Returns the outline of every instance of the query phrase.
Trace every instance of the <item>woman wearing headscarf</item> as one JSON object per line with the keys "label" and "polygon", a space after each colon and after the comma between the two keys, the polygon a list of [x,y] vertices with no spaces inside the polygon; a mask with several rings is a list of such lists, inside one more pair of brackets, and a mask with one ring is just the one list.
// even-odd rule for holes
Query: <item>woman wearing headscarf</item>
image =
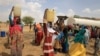
{"label": "woman wearing headscarf", "polygon": [[74,45],[73,43],[71,47],[69,50],[69,55],[72,56],[86,56],[86,50],[84,45],[85,43],[85,38],[84,37],[85,31],[84,27],[82,27],[79,32],[77,35],[76,33],[76,35],[73,41],[74,41]]}
{"label": "woman wearing headscarf", "polygon": [[86,27],[88,26],[85,26],[85,32],[86,30],[85,35],[85,41],[86,39],[85,43],[85,47],[87,47],[89,40],[90,34],[89,36],[90,32],[88,28]]}
{"label": "woman wearing headscarf", "polygon": [[44,25],[43,23],[45,37],[43,46],[43,50],[44,56],[54,56],[54,52],[52,40],[54,32],[55,34],[55,30],[53,30],[52,26],[52,22],[47,23],[46,19],[44,19]]}
{"label": "woman wearing headscarf", "polygon": [[58,32],[58,34],[55,40],[54,46],[55,54],[57,52],[61,52],[62,49],[61,40],[64,35],[62,31]]}
{"label": "woman wearing headscarf", "polygon": [[94,56],[98,56],[98,54],[97,54],[99,50],[100,52],[100,28],[98,26],[96,29],[96,34],[94,46]]}
{"label": "woman wearing headscarf", "polygon": [[69,49],[68,38],[68,27],[67,26],[65,27],[64,25],[63,33],[64,35],[62,39],[63,39],[61,45],[62,43],[62,52],[64,53],[68,53]]}
{"label": "woman wearing headscarf", "polygon": [[14,16],[14,19],[12,21],[12,14],[14,7],[13,7],[10,13],[9,18],[10,24],[9,29],[11,42],[11,47],[10,45],[11,51],[11,56],[22,56],[22,52],[23,42],[22,29],[20,25],[21,25],[21,21],[20,16]]}
{"label": "woman wearing headscarf", "polygon": [[97,37],[99,37],[99,43],[98,48],[99,46],[99,52],[100,50],[100,27],[98,27],[97,33]]}
{"label": "woman wearing headscarf", "polygon": [[36,45],[40,45],[43,38],[43,33],[42,26],[40,24],[36,24],[36,29],[37,29],[35,42]]}

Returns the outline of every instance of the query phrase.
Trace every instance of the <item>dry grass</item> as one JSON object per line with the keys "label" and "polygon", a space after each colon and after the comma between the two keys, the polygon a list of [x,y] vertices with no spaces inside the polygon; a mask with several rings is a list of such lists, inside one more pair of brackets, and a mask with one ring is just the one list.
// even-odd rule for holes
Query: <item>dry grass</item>
{"label": "dry grass", "polygon": [[[24,32],[24,44],[25,46],[23,50],[23,56],[39,56],[43,55],[43,54],[42,50],[43,52],[42,48],[42,44],[39,46],[32,45],[32,42],[34,38],[34,34],[32,30],[31,31],[30,33],[29,31],[29,27],[28,26],[24,26],[24,30],[23,28]],[[5,48],[5,43],[7,43],[7,36],[5,37],[0,37],[0,55],[5,56],[10,56],[10,49]],[[8,32],[9,26],[5,24],[0,24],[1,28],[0,29],[1,30]],[[56,56],[66,56],[63,54],[57,53]]]}
{"label": "dry grass", "polygon": [[[30,27],[26,26],[24,28],[24,42],[25,46],[23,50],[23,56],[39,56],[43,55],[43,54],[42,50],[43,52],[42,48],[42,44],[39,46],[32,45],[32,42],[34,38],[34,34],[33,31],[29,32],[29,28]],[[10,56],[10,49],[5,48],[5,43],[7,43],[7,36],[5,37],[0,37],[0,55],[3,56]],[[93,47],[89,46],[88,46],[87,49],[87,56],[93,56],[93,50],[94,52]],[[5,24],[0,24],[1,27],[0,30],[3,30],[7,32],[9,28],[9,26]],[[66,56],[66,55],[62,53],[59,53],[55,54],[55,56]],[[89,43],[91,44],[90,45],[94,46],[93,45],[93,42],[95,41],[93,41]]]}

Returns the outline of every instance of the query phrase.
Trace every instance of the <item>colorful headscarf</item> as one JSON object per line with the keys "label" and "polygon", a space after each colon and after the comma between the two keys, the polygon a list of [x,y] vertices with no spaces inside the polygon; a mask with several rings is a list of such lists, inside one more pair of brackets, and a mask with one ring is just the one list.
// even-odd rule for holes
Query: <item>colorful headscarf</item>
{"label": "colorful headscarf", "polygon": [[85,29],[83,28],[78,32],[80,33],[76,34],[74,41],[75,43],[80,42],[78,43],[84,44],[85,42],[84,33],[85,35]]}

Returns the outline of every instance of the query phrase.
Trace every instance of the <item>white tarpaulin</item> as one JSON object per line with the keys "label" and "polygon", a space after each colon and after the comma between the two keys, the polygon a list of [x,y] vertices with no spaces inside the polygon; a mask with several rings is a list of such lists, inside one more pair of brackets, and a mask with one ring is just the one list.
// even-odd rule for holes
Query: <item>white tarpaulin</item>
{"label": "white tarpaulin", "polygon": [[95,26],[99,26],[100,28],[100,21],[92,20],[87,19],[75,18],[68,18],[67,21],[67,25],[71,24],[69,25],[71,25],[75,23],[75,24],[88,25]]}
{"label": "white tarpaulin", "polygon": [[74,18],[75,20],[76,25],[77,24],[90,25],[95,26],[99,26],[100,28],[100,21],[91,20],[87,19],[82,19]]}

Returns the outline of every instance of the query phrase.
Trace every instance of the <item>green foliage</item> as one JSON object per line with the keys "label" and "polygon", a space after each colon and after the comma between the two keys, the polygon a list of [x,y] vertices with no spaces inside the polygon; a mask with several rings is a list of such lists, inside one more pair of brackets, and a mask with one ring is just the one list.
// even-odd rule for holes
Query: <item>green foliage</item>
{"label": "green foliage", "polygon": [[25,16],[25,18],[24,16],[22,20],[25,24],[26,25],[32,24],[34,20],[35,19],[29,16]]}
{"label": "green foliage", "polygon": [[93,17],[90,19],[95,20],[95,18]]}
{"label": "green foliage", "polygon": [[0,21],[1,24],[3,22],[1,21]]}
{"label": "green foliage", "polygon": [[80,16],[78,15],[74,15],[74,18],[80,18]]}
{"label": "green foliage", "polygon": [[6,23],[10,23],[8,19],[6,22]]}

